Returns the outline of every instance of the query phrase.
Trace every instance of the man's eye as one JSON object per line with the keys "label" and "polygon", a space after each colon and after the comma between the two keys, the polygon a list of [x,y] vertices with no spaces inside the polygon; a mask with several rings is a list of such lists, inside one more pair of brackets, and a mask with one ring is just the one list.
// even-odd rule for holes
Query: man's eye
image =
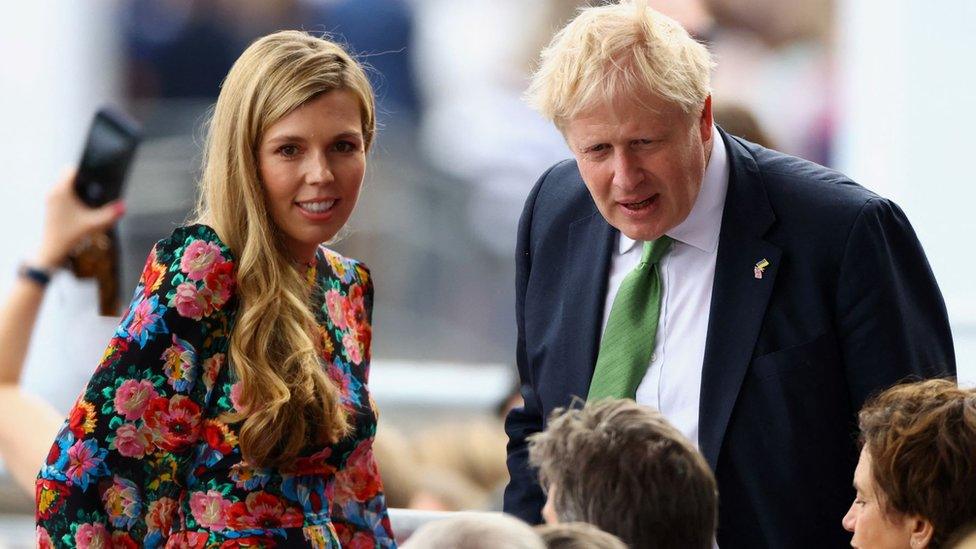
{"label": "man's eye", "polygon": [[607,144],[600,144],[590,147],[589,152],[594,153],[601,153],[606,151],[609,147]]}
{"label": "man's eye", "polygon": [[653,141],[649,139],[639,139],[634,141],[634,144],[640,146],[644,146],[649,145],[653,143]]}

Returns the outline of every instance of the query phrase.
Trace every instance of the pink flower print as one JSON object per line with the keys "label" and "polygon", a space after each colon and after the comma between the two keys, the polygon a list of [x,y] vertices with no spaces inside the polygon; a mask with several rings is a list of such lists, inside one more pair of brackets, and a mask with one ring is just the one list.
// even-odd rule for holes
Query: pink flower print
{"label": "pink flower print", "polygon": [[157,447],[170,452],[180,451],[198,440],[201,419],[200,414],[200,407],[188,397],[178,394],[169,399],[162,396],[151,401],[144,415],[144,426],[151,432],[151,440]]}
{"label": "pink flower print", "polygon": [[208,305],[204,293],[198,290],[194,282],[184,282],[178,286],[174,295],[171,301],[171,306],[175,306],[178,313],[182,316],[196,320],[200,320],[208,309]]}
{"label": "pink flower print", "polygon": [[350,362],[357,365],[362,362],[362,350],[359,342],[355,335],[349,332],[348,332],[343,335],[343,347]]}
{"label": "pink flower print", "polygon": [[96,440],[77,440],[68,450],[68,461],[66,475],[69,482],[86,490],[92,477],[107,474],[108,470],[104,462],[107,452],[105,448],[98,448]]}
{"label": "pink flower print", "polygon": [[349,289],[348,296],[343,304],[343,313],[345,317],[345,323],[352,329],[357,331],[366,324],[366,315],[364,295],[362,286],[358,284],[353,284]]}
{"label": "pink flower print", "polygon": [[159,306],[158,300],[158,296],[153,295],[148,298],[140,300],[138,304],[131,310],[125,324],[125,334],[139,342],[140,347],[144,347],[147,342],[151,333],[160,331],[165,328],[162,322],[162,315],[164,308]]}
{"label": "pink flower print", "polygon": [[338,501],[354,501],[365,502],[376,496],[383,489],[372,449],[372,441],[365,440],[359,444],[348,458],[345,466],[336,476],[336,497]]}
{"label": "pink flower print", "polygon": [[204,384],[208,393],[211,391],[222,368],[225,362],[226,358],[225,354],[219,353],[205,360],[203,364],[203,374],[202,376]]}
{"label": "pink flower print", "polygon": [[124,457],[141,458],[145,456],[149,447],[151,433],[145,427],[137,428],[134,423],[123,423],[115,432],[116,437],[113,443],[115,449]]}
{"label": "pink flower print", "polygon": [[238,412],[244,412],[242,401],[242,386],[240,382],[236,382],[232,387],[230,393],[230,399],[233,406]]}
{"label": "pink flower print", "polygon": [[147,380],[139,380],[129,379],[121,384],[116,391],[114,402],[116,411],[127,420],[132,421],[141,418],[149,402],[158,396],[153,384]]}
{"label": "pink flower print", "polygon": [[212,269],[205,275],[204,280],[205,287],[209,290],[213,308],[220,308],[231,296],[234,285],[233,266],[232,262],[222,262],[214,265]]}
{"label": "pink flower print", "polygon": [[100,523],[84,523],[78,526],[75,536],[75,544],[78,549],[111,549],[111,539],[109,534],[104,525]]}
{"label": "pink flower print", "polygon": [[333,323],[338,329],[343,330],[347,329],[347,321],[344,309],[344,304],[345,298],[338,290],[329,290],[325,295],[328,314]]}
{"label": "pink flower print", "polygon": [[196,240],[189,245],[185,250],[180,265],[181,271],[187,274],[188,279],[196,281],[202,280],[214,264],[224,262],[219,246],[213,243],[200,240]]}
{"label": "pink flower print", "polygon": [[36,530],[36,541],[38,549],[55,549],[51,539],[49,534],[45,528],[37,525]]}
{"label": "pink flower print", "polygon": [[222,530],[226,528],[226,513],[227,509],[230,505],[229,501],[223,498],[221,493],[213,490],[206,492],[195,492],[191,495],[190,502],[190,506],[193,517],[198,522],[201,527],[216,530]]}

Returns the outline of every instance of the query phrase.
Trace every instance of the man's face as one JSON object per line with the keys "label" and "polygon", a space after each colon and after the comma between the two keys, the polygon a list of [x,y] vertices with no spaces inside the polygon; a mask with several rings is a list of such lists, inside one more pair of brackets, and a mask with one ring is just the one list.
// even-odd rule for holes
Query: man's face
{"label": "man's face", "polygon": [[637,240],[654,240],[682,222],[689,214],[698,196],[711,148],[712,130],[711,98],[706,99],[701,111],[689,114],[672,102],[650,96],[641,101],[620,99],[611,103],[600,103],[567,121],[563,129],[568,143],[577,161],[581,175],[600,212],[609,223],[628,237]]}

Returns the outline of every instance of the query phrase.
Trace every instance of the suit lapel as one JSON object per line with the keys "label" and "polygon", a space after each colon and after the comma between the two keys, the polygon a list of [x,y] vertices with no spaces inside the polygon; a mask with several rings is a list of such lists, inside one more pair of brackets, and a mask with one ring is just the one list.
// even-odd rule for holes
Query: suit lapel
{"label": "suit lapel", "polygon": [[[699,434],[700,449],[714,471],[728,423],[756,343],[780,263],[781,249],[762,238],[775,219],[761,181],[761,176],[754,160],[742,146],[724,132],[720,132],[725,141],[730,163],[730,177],[720,235],[703,367],[700,405]],[[759,279],[754,271],[755,265],[764,259],[769,262]]]}
{"label": "suit lapel", "polygon": [[596,361],[608,278],[608,268],[616,232],[597,211],[591,215],[578,220],[569,225],[567,251],[571,257],[565,263],[569,271],[564,279],[568,282],[563,295],[561,320],[564,326],[558,332],[563,340],[561,347],[566,353],[565,360],[568,394],[586,398]]}

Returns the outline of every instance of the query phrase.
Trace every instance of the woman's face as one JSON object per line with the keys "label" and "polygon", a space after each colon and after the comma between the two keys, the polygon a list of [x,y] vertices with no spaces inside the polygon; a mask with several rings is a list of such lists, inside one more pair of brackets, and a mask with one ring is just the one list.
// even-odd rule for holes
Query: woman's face
{"label": "woman's face", "polygon": [[288,248],[295,260],[307,262],[313,259],[317,247],[335,236],[349,218],[357,201],[365,170],[365,147],[359,103],[353,92],[346,90],[334,90],[313,98],[276,122],[266,131],[259,145],[258,155],[259,171],[268,208],[274,221],[283,234]]}
{"label": "woman's face", "polygon": [[851,542],[852,547],[868,549],[919,549],[927,544],[912,544],[913,531],[916,521],[906,516],[902,516],[895,513],[884,514],[879,498],[880,494],[873,481],[870,455],[865,447],[861,452],[854,476],[854,487],[857,493],[856,498],[842,521],[844,528],[853,534]]}

